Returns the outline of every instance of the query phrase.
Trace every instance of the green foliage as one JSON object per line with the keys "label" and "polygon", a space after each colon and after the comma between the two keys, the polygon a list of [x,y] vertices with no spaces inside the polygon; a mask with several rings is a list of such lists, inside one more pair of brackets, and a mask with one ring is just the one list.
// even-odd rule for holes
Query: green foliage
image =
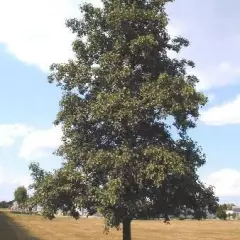
{"label": "green foliage", "polygon": [[217,209],[216,214],[217,218],[221,219],[222,220],[226,220],[227,219],[226,206],[222,205],[219,205]]}
{"label": "green foliage", "polygon": [[232,216],[233,219],[236,219],[237,218],[237,214],[235,213],[233,213]]}
{"label": "green foliage", "polygon": [[227,203],[229,204],[222,204],[223,209],[228,210],[232,210],[232,208],[236,205],[232,203]]}
{"label": "green foliage", "polygon": [[19,205],[21,208],[27,201],[28,197],[27,190],[24,186],[21,186],[17,188],[14,193],[14,199]]}
{"label": "green foliage", "polygon": [[179,220],[186,220],[186,218],[185,217],[181,215],[179,218]]}
{"label": "green foliage", "polygon": [[130,239],[130,221],[135,218],[158,217],[162,214],[167,216],[183,206],[194,211],[204,212],[207,206],[209,211],[215,211],[217,199],[214,195],[211,187],[207,188],[201,183],[196,171],[205,163],[205,157],[197,143],[188,136],[188,130],[195,127],[199,114],[199,110],[207,101],[206,97],[195,89],[198,79],[194,76],[187,74],[186,68],[194,66],[193,62],[185,59],[172,59],[166,54],[170,50],[178,52],[189,44],[187,40],[180,37],[171,39],[166,29],[168,21],[164,6],[172,0],[131,1],[103,0],[103,8],[96,8],[89,4],[81,5],[82,19],[71,19],[66,22],[76,37],[72,47],[76,57],[65,64],[53,64],[49,78],[50,83],[56,83],[62,90],[63,95],[55,124],[63,126],[63,142],[56,154],[64,159],[63,167],[52,174],[43,172],[36,164],[31,166],[35,180],[34,188],[36,193],[32,201],[41,203],[44,208],[44,215],[51,219],[58,208],[70,211],[77,219],[76,207],[83,207],[94,213],[98,208],[106,219],[105,227],[118,227],[123,222],[124,239]]}
{"label": "green foliage", "polygon": [[0,204],[0,208],[10,208],[12,206],[13,202],[14,201],[1,201]]}
{"label": "green foliage", "polygon": [[232,216],[234,220],[236,217],[236,213],[231,214],[227,214],[226,211],[228,210],[232,210],[232,208],[236,205],[232,203],[227,204],[225,203],[221,205],[221,204],[218,205],[216,215],[219,219],[226,220],[228,218],[230,219]]}
{"label": "green foliage", "polygon": [[[35,191],[34,196],[29,199],[28,204],[29,206],[33,207],[39,204],[43,207],[43,216],[53,220],[55,214],[60,208],[65,212],[70,212],[71,216],[77,219],[79,217],[79,213],[76,211],[76,207],[81,205],[75,205],[73,197],[78,198],[76,197],[80,190],[82,194],[85,187],[86,187],[82,180],[83,179],[79,173],[79,172],[71,168],[67,168],[67,165],[54,173],[46,172],[42,169],[40,167],[38,163],[32,163],[29,168],[30,168],[32,178],[34,179],[34,183],[29,187]],[[90,205],[89,210],[92,214],[95,213],[93,209],[92,205]],[[80,197],[84,197],[82,196],[77,196]]]}

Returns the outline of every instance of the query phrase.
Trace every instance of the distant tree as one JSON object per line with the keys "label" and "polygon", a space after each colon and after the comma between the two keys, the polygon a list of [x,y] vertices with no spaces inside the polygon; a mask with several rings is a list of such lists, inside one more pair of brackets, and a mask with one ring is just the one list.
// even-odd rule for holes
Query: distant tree
{"label": "distant tree", "polygon": [[0,208],[8,208],[12,206],[13,201],[1,201],[0,204]]}
{"label": "distant tree", "polygon": [[217,208],[216,214],[217,218],[224,220],[228,219],[227,218],[226,207],[223,203],[223,205],[219,205]]}
{"label": "distant tree", "polygon": [[237,215],[236,213],[233,213],[232,216],[233,219],[236,219]]}
{"label": "distant tree", "polygon": [[232,210],[232,208],[236,205],[232,203],[225,203],[221,205],[223,209],[228,210]]}
{"label": "distant tree", "polygon": [[236,204],[230,203],[228,204],[227,205],[227,210],[232,210],[235,205]]}
{"label": "distant tree", "polygon": [[110,227],[118,227],[122,224],[124,240],[131,240],[131,221],[136,218],[152,218],[163,215],[166,219],[182,206],[203,213],[208,206],[209,212],[213,210],[217,200],[211,188],[204,187],[197,174],[197,169],[205,163],[205,156],[197,143],[190,138],[188,130],[196,127],[196,121],[199,116],[199,109],[206,104],[207,98],[196,89],[198,78],[187,73],[188,67],[194,67],[194,63],[185,59],[169,58],[168,51],[178,52],[190,43],[182,37],[171,38],[167,31],[168,18],[165,10],[166,4],[173,0],[144,0],[138,1],[120,0],[102,0],[103,8],[97,8],[88,3],[81,5],[82,19],[68,19],[67,25],[77,37],[72,46],[76,58],[65,64],[52,64],[49,81],[58,85],[63,91],[60,108],[55,124],[61,124],[63,131],[63,143],[56,153],[64,159],[63,166],[51,174],[43,172],[38,165],[31,165],[35,182],[33,186],[35,193],[33,201],[38,201],[43,207],[43,214],[49,218],[53,218],[55,212],[59,209],[70,212],[73,217],[78,218],[76,207],[83,207],[93,214],[97,209],[104,215],[106,230]]}
{"label": "distant tree", "polygon": [[[230,210],[232,210],[235,205],[236,204],[230,203],[227,204],[225,203],[221,205],[221,208],[226,212]],[[235,218],[237,217],[230,213],[227,213],[227,218],[229,219],[234,216]]]}
{"label": "distant tree", "polygon": [[225,210],[228,210],[228,207],[226,203],[222,204],[221,203],[221,208]]}
{"label": "distant tree", "polygon": [[17,188],[14,193],[14,199],[18,204],[21,207],[23,207],[26,202],[27,202],[28,198],[27,189],[23,186],[21,186]]}

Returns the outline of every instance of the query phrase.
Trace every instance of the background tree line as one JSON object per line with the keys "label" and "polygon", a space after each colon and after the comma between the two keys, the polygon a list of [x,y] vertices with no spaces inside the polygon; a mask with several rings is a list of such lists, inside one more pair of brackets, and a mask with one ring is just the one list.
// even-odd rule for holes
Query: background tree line
{"label": "background tree line", "polygon": [[14,201],[0,201],[0,208],[7,209],[7,208],[11,208],[13,204]]}

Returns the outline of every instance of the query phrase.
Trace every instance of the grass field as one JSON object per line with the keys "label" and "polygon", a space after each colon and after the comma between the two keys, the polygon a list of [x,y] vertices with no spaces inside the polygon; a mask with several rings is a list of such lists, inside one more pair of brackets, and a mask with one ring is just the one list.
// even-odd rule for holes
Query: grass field
{"label": "grass field", "polygon": [[[34,216],[14,215],[1,212],[0,215],[0,240],[58,240],[79,240],[83,239],[90,240],[121,240],[121,231],[112,230],[108,236],[103,234],[103,223],[101,220],[93,219],[86,219],[74,220],[70,218],[59,218],[52,221],[46,220],[38,216]],[[132,225],[132,234],[133,240],[141,240],[145,239],[156,240],[200,240],[198,239],[207,240],[240,240],[240,221],[208,221],[172,221],[170,225],[166,225],[159,221],[134,221]]]}

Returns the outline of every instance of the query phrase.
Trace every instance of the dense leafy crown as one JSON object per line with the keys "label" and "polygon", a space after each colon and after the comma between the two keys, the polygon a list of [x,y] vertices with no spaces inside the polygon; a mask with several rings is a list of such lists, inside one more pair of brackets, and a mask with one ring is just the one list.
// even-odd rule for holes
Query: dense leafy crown
{"label": "dense leafy crown", "polygon": [[28,198],[27,189],[23,186],[21,186],[17,188],[14,192],[14,199],[18,204],[21,207],[25,204]]}
{"label": "dense leafy crown", "polygon": [[66,64],[52,64],[49,80],[61,87],[63,94],[56,123],[62,125],[64,135],[63,143],[56,153],[65,159],[62,168],[53,174],[46,174],[46,182],[42,181],[38,188],[38,199],[42,199],[42,203],[45,207],[45,213],[49,218],[59,207],[70,211],[76,217],[74,208],[82,206],[92,210],[96,208],[105,216],[108,226],[117,226],[126,218],[132,219],[136,217],[154,217],[160,214],[171,214],[184,207],[201,211],[208,206],[211,211],[215,205],[215,198],[211,188],[206,189],[199,180],[195,170],[206,162],[199,146],[187,135],[187,129],[194,128],[199,114],[199,108],[205,104],[207,99],[202,93],[196,91],[197,78],[187,74],[186,68],[194,67],[194,63],[185,59],[173,59],[168,56],[168,51],[179,52],[181,48],[189,45],[188,41],[180,37],[171,39],[166,29],[168,21],[164,6],[171,0],[102,0],[103,8],[97,8],[90,4],[81,5],[82,19],[69,19],[66,24],[76,36],[73,46],[75,57]]}

